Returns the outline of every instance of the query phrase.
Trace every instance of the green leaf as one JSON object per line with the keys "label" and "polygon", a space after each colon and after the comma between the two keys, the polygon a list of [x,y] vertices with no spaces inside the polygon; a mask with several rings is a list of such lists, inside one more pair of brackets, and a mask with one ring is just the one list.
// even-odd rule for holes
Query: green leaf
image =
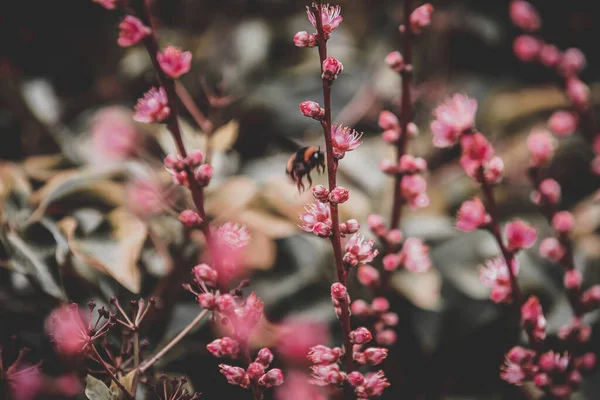
{"label": "green leaf", "polygon": [[90,375],[86,376],[86,384],[85,393],[86,397],[90,400],[112,400],[114,399],[113,395],[110,390],[102,381],[97,379]]}

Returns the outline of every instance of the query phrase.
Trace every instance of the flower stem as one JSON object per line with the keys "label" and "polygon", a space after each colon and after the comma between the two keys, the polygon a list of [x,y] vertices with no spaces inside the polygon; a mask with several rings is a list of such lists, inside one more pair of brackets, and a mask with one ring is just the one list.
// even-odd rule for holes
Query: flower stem
{"label": "flower stem", "polygon": [[[322,83],[325,118],[322,123],[324,135],[326,151],[328,180],[329,190],[333,191],[336,187],[337,161],[334,156],[331,131],[332,127],[331,96],[331,82],[323,78]],[[338,206],[330,203],[330,211],[332,223],[332,235],[330,239],[334,254],[338,282],[347,287],[347,271],[344,266],[339,225],[339,219]],[[352,356],[352,346],[350,342],[349,335],[351,328],[349,310],[349,305],[345,304],[341,307],[342,313],[340,319],[340,323],[344,339],[345,357],[345,364],[347,373],[353,372],[356,368]],[[321,71],[323,64],[327,57],[327,44],[321,18],[321,9],[322,5],[320,0],[318,0],[312,7],[312,11],[315,16],[318,36],[318,45],[321,67]]]}
{"label": "flower stem", "polygon": [[93,351],[92,358],[95,359],[100,364],[107,373],[111,379],[117,386],[126,397],[128,399],[134,399],[134,395],[129,392],[120,381],[116,375],[111,371],[109,366],[104,360],[99,353],[94,345],[91,345],[92,353]]}
{"label": "flower stem", "polygon": [[147,360],[141,363],[138,369],[140,374],[142,374],[146,371],[168,352],[188,334],[190,333],[192,329],[196,327],[209,312],[208,310],[204,310],[174,338],[161,350],[154,356]]}

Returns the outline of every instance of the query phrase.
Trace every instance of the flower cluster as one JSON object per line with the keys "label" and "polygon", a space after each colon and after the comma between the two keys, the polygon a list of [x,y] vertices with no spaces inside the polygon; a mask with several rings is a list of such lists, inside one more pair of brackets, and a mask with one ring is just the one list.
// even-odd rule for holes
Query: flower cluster
{"label": "flower cluster", "polygon": [[[325,40],[328,40],[333,30],[337,28],[343,20],[340,6],[332,6],[325,4],[319,8],[316,4],[311,7],[307,6],[307,14],[309,20],[316,30],[318,29],[317,18],[321,19],[321,24]],[[314,47],[318,40],[318,33],[311,34],[305,31],[300,31],[294,37],[294,42],[297,47]],[[320,15],[315,14],[314,10],[320,11]]]}
{"label": "flower cluster", "polygon": [[259,386],[265,388],[269,388],[279,386],[284,382],[283,372],[279,369],[275,368],[268,370],[273,358],[271,351],[267,348],[263,348],[258,353],[254,361],[250,363],[246,369],[225,364],[219,364],[220,370],[230,384],[247,388],[254,386]]}
{"label": "flower cluster", "polygon": [[363,300],[355,300],[351,305],[352,314],[364,321],[372,324],[375,335],[375,340],[379,345],[386,346],[392,346],[396,341],[396,334],[393,328],[398,324],[399,318],[397,314],[389,310],[390,306],[388,300],[384,297],[375,297],[370,304]]}
{"label": "flower cluster", "polygon": [[204,158],[202,152],[198,151],[193,151],[185,157],[173,154],[169,154],[164,160],[165,167],[171,176],[174,183],[181,186],[191,187],[190,174],[192,174],[195,181],[200,187],[204,187],[208,185],[213,175],[213,169],[210,164],[202,163]]}
{"label": "flower cluster", "polygon": [[[487,261],[485,265],[480,268],[480,273],[479,277],[481,282],[486,286],[491,287],[490,298],[494,303],[509,303],[513,301],[513,292],[509,273],[506,261],[502,256],[494,259]],[[517,260],[513,258],[512,263],[512,271],[515,277],[518,275],[519,267]]]}

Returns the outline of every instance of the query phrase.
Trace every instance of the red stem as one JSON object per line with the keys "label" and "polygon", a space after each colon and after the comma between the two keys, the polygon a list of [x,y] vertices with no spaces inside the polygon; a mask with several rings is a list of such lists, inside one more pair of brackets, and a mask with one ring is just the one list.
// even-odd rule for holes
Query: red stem
{"label": "red stem", "polygon": [[[323,96],[324,100],[325,119],[322,123],[325,141],[327,164],[329,190],[331,191],[336,188],[337,161],[334,156],[331,131],[332,127],[331,112],[331,84],[327,79],[322,79]],[[332,231],[331,242],[334,254],[336,268],[338,280],[342,285],[347,286],[347,271],[344,265],[341,244],[341,238],[339,226],[338,206],[330,203],[330,211],[332,223]],[[349,310],[349,304],[342,304],[342,314],[340,318],[340,323],[344,339],[345,357],[345,364],[347,373],[353,372],[356,368],[352,356],[352,346],[350,342],[349,335],[351,328]],[[316,4],[312,6],[312,11],[315,16],[318,36],[318,47],[321,65],[321,71],[323,63],[327,57],[327,43],[324,33],[321,16],[321,1],[318,0]]]}

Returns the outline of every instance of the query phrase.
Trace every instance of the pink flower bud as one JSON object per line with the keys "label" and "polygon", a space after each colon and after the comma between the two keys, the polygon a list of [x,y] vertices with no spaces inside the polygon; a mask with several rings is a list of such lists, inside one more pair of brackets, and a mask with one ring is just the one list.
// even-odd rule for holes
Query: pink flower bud
{"label": "pink flower bud", "polygon": [[184,159],[184,163],[188,165],[191,169],[194,169],[202,164],[203,158],[204,158],[202,152],[198,150],[197,150],[190,152],[186,158]]}
{"label": "pink flower bud", "polygon": [[517,220],[510,223],[505,226],[505,234],[508,242],[507,246],[510,251],[516,251],[522,249],[528,249],[534,244],[537,239],[537,232],[533,227],[521,220]]}
{"label": "pink flower bud", "polygon": [[255,362],[262,364],[264,367],[268,367],[271,363],[273,360],[273,355],[269,348],[262,348],[258,353]]}
{"label": "pink flower bud", "polygon": [[585,371],[589,371],[593,369],[594,368],[596,364],[597,358],[596,354],[592,352],[588,352],[583,355],[584,356],[579,357],[577,364]]}
{"label": "pink flower bud", "polygon": [[552,114],[548,121],[548,127],[556,136],[561,137],[565,137],[571,135],[575,130],[577,128],[578,120],[575,114],[565,111],[557,111]]}
{"label": "pink flower bud", "polygon": [[190,210],[185,210],[180,213],[178,218],[181,223],[187,228],[192,229],[198,228],[202,223],[202,219],[197,212]]}
{"label": "pink flower bud", "polygon": [[351,343],[356,344],[364,344],[370,342],[372,339],[372,335],[370,331],[366,328],[364,327],[360,327],[350,332],[349,337]]}
{"label": "pink flower bud", "polygon": [[365,364],[368,365],[372,365],[372,366],[381,364],[388,354],[388,350],[384,348],[376,348],[372,347],[367,349],[363,352],[365,359]]}
{"label": "pink flower bud", "polygon": [[537,387],[543,388],[549,386],[552,382],[552,381],[548,374],[544,373],[537,373],[534,378],[534,382]]}
{"label": "pink flower bud", "polygon": [[324,202],[328,201],[329,191],[325,186],[321,185],[316,185],[313,189],[313,196],[320,201]]}
{"label": "pink flower bud", "polygon": [[540,244],[539,251],[541,256],[550,260],[554,262],[559,262],[563,258],[565,254],[565,250],[558,240],[554,238],[545,238]]}
{"label": "pink flower bud", "polygon": [[547,67],[552,68],[556,66],[560,62],[562,55],[559,49],[555,45],[544,44],[541,48],[539,54],[539,58],[541,63]]}
{"label": "pink flower bud", "polygon": [[119,46],[124,47],[131,46],[139,42],[151,33],[150,28],[144,25],[142,21],[134,16],[128,15],[123,20],[119,25],[120,30],[119,34],[118,41]]}
{"label": "pink flower bud", "polygon": [[523,364],[532,360],[535,355],[535,352],[524,348],[519,346],[515,346],[508,352],[507,357],[511,362],[518,364]]}
{"label": "pink flower bud", "polygon": [[540,28],[541,22],[540,18],[536,10],[529,2],[522,0],[514,0],[510,5],[510,17],[514,24],[521,29],[528,32],[532,32],[537,30]]}
{"label": "pink flower bud", "polygon": [[570,290],[575,290],[580,288],[582,281],[582,276],[580,272],[576,270],[570,270],[565,273],[564,278],[564,287]]}
{"label": "pink flower bud", "polygon": [[397,335],[396,334],[393,330],[389,329],[385,329],[376,333],[376,340],[378,344],[385,346],[391,346],[396,343],[397,339]]}
{"label": "pink flower bud", "polygon": [[360,227],[360,223],[355,219],[350,219],[344,223],[345,227],[344,232],[346,234],[353,234],[359,231]]}
{"label": "pink flower bud", "polygon": [[570,48],[565,51],[562,58],[561,62],[559,66],[559,70],[562,75],[568,77],[574,75],[578,75],[585,67],[587,63],[585,55],[579,49],[575,48]]}
{"label": "pink flower bud", "polygon": [[332,232],[332,228],[330,224],[323,222],[317,222],[314,226],[312,232],[316,235],[320,237],[325,238],[330,237]]}
{"label": "pink flower bud", "polygon": [[173,154],[170,154],[165,157],[164,162],[165,167],[172,170],[177,171],[181,171],[184,169],[185,165],[183,161],[177,155]]}
{"label": "pink flower bud", "polygon": [[305,101],[300,104],[300,108],[301,112],[304,116],[312,118],[318,121],[322,121],[325,116],[325,111],[318,103],[311,101]]}
{"label": "pink flower bud", "polygon": [[417,126],[414,122],[409,122],[407,125],[407,133],[408,137],[413,138],[419,135],[419,129]]}
{"label": "pink flower bud", "polygon": [[541,370],[548,372],[552,371],[555,367],[556,363],[555,360],[555,356],[553,352],[548,352],[541,355],[538,360],[538,366],[539,366]]}
{"label": "pink flower bud", "polygon": [[242,387],[246,388],[250,387],[251,382],[245,370],[239,367],[234,367],[229,365],[223,364],[219,364],[220,371],[226,378],[229,383],[233,385],[238,385]]}
{"label": "pink flower bud", "polygon": [[216,309],[217,305],[215,295],[209,292],[199,294],[197,299],[201,307],[207,310],[212,310]]}
{"label": "pink flower bud", "polygon": [[395,51],[388,54],[385,59],[385,63],[386,63],[388,67],[399,73],[403,70],[404,66],[404,60],[402,56],[398,51]]}
{"label": "pink flower bud", "polygon": [[600,307],[600,285],[594,285],[582,294],[581,299],[582,304],[587,310],[591,310]]}
{"label": "pink flower bud", "polygon": [[197,282],[203,282],[207,285],[213,287],[217,285],[218,275],[217,271],[212,268],[206,264],[200,264],[193,267],[192,271],[194,278]]}
{"label": "pink flower bud", "polygon": [[386,229],[383,221],[383,217],[379,215],[375,214],[370,214],[367,218],[367,224],[370,229],[375,235],[380,236],[384,236],[385,234]]}
{"label": "pink flower bud", "polygon": [[514,40],[513,51],[517,58],[524,62],[530,62],[534,61],[537,57],[540,51],[542,43],[537,39],[531,36],[527,35],[521,35]]}
{"label": "pink flower bud", "polygon": [[343,70],[343,64],[333,57],[329,57],[323,61],[322,69],[323,71],[322,78],[331,82],[334,81]]}
{"label": "pink flower bud", "polygon": [[150,124],[164,121],[170,114],[170,109],[168,105],[168,101],[166,91],[161,87],[157,89],[152,88],[139,99],[135,108],[135,114],[133,118],[137,122]]}
{"label": "pink flower bud", "polygon": [[221,294],[217,299],[216,303],[219,311],[226,314],[234,311],[235,303],[233,296],[232,296],[228,294]]}
{"label": "pink flower bud", "polygon": [[345,301],[347,297],[348,294],[347,289],[345,286],[338,282],[335,283],[331,285],[331,293],[332,299],[334,299],[340,301]]}
{"label": "pink flower bud", "polygon": [[364,382],[364,377],[361,373],[357,371],[354,371],[347,375],[347,380],[350,385],[354,386],[354,387],[362,385]]}
{"label": "pink flower bud", "polygon": [[305,31],[300,31],[295,34],[294,39],[294,44],[298,47],[311,47],[311,48],[315,46],[317,41],[316,36]]}
{"label": "pink flower bud", "polygon": [[392,244],[393,245],[397,245],[401,243],[403,238],[403,236],[402,232],[398,229],[393,229],[389,231],[388,231],[385,237],[388,243]]}
{"label": "pink flower bud", "polygon": [[382,134],[382,137],[385,142],[390,144],[394,144],[398,142],[400,140],[401,134],[399,130],[393,129],[387,129],[389,130],[385,130]]}
{"label": "pink flower bud", "polygon": [[398,173],[399,172],[398,168],[396,164],[388,160],[381,160],[379,163],[379,169],[384,173],[390,175],[394,175]]}
{"label": "pink flower bud", "polygon": [[583,378],[580,372],[576,370],[572,370],[567,379],[569,385],[577,387],[578,386],[582,383],[583,379]]}
{"label": "pink flower bud", "polygon": [[573,103],[577,106],[584,109],[588,108],[590,94],[590,90],[587,85],[577,78],[572,77],[567,80],[566,91],[568,96]]}
{"label": "pink flower bud", "polygon": [[388,271],[392,271],[396,270],[399,266],[401,261],[399,256],[397,254],[391,253],[392,254],[387,254],[383,259],[383,265],[384,269]]}
{"label": "pink flower bud", "polygon": [[[363,300],[356,300],[351,304],[351,308],[352,314],[359,316],[363,316],[367,315],[370,311],[370,308],[368,304]],[[359,269],[360,271],[360,266]]]}
{"label": "pink flower bud", "polygon": [[537,129],[532,131],[527,140],[527,146],[532,158],[532,164],[535,166],[544,165],[552,158],[555,146],[553,137],[547,130],[541,129]]}
{"label": "pink flower bud", "polygon": [[214,170],[210,164],[204,164],[200,166],[196,172],[195,177],[196,180],[200,186],[208,186],[214,174]]}
{"label": "pink flower bud", "polygon": [[486,181],[491,184],[497,184],[502,178],[504,174],[504,162],[500,157],[494,156],[488,161],[484,176]]}
{"label": "pink flower bud", "polygon": [[168,76],[174,79],[181,77],[185,73],[189,72],[191,65],[192,54],[188,51],[182,51],[182,49],[172,46],[167,46],[163,52],[158,52],[156,58],[163,72]]}
{"label": "pink flower bud", "polygon": [[262,364],[257,362],[253,362],[251,363],[250,363],[246,371],[248,375],[251,380],[256,380],[260,378],[265,372],[265,366]]}
{"label": "pink flower bud", "polygon": [[400,127],[398,119],[392,112],[388,111],[382,111],[379,115],[378,123],[380,127],[384,130],[399,130]]}
{"label": "pink flower bud", "polygon": [[388,310],[390,306],[389,301],[384,297],[377,297],[373,299],[371,306],[372,309],[378,312],[384,312]]}
{"label": "pink flower bud", "polygon": [[545,200],[551,204],[555,205],[560,201],[561,195],[561,188],[559,184],[553,179],[546,179],[540,183],[539,188],[540,193],[543,195]]}
{"label": "pink flower bud", "polygon": [[571,213],[567,211],[562,211],[555,214],[552,219],[552,225],[555,230],[560,233],[565,233],[569,232],[572,228],[574,223],[573,217]]}
{"label": "pink flower bud", "polygon": [[398,171],[405,173],[417,173],[424,172],[427,168],[427,163],[424,159],[419,157],[415,157],[411,155],[403,155],[400,159],[398,163]]}
{"label": "pink flower bud", "polygon": [[359,282],[365,286],[371,286],[375,284],[379,279],[379,272],[373,267],[369,265],[362,265],[358,267],[357,276]]}
{"label": "pink flower bud", "polygon": [[427,3],[415,9],[411,14],[409,18],[409,22],[411,31],[416,34],[420,34],[423,29],[431,24],[431,14],[433,13],[434,9],[432,5]]}
{"label": "pink flower bud", "polygon": [[349,191],[346,189],[340,186],[339,186],[335,188],[329,193],[328,199],[330,203],[335,204],[340,204],[346,202],[349,198]]}
{"label": "pink flower bud", "polygon": [[546,328],[547,324],[544,316],[542,308],[537,297],[531,296],[521,308],[522,324],[530,337],[531,340],[541,341],[545,339],[546,335]]}
{"label": "pink flower bud", "polygon": [[216,357],[220,357],[229,356],[233,358],[237,358],[239,351],[239,343],[236,341],[228,337],[222,337],[224,338],[217,339],[210,343],[206,346],[208,351]]}
{"label": "pink flower bud", "polygon": [[271,387],[280,386],[284,382],[284,378],[283,374],[281,370],[276,368],[272,369],[262,376],[258,381],[259,385],[269,388]]}
{"label": "pink flower bud", "polygon": [[476,197],[471,201],[465,201],[461,206],[458,212],[456,225],[459,230],[466,232],[471,232],[479,228],[488,224],[491,220],[490,216],[487,214],[484,206],[480,199]]}

